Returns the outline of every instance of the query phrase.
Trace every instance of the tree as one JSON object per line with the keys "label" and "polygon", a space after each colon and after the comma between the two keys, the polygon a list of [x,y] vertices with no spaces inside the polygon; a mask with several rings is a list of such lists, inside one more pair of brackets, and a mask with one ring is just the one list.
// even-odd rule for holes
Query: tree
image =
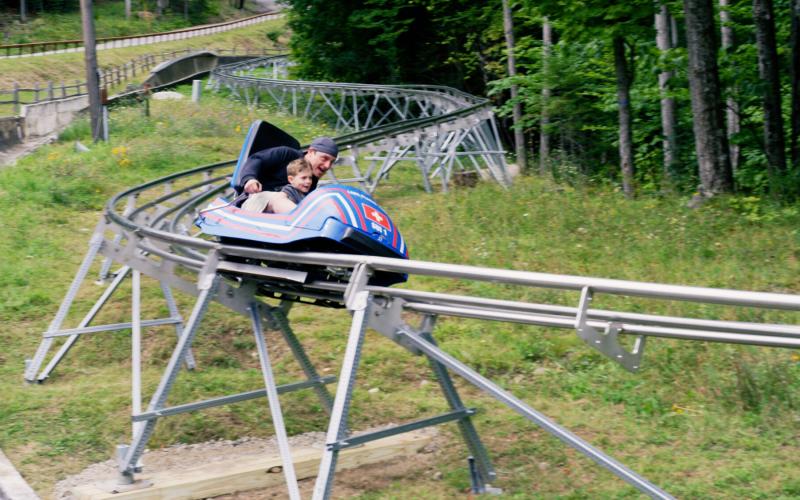
{"label": "tree", "polygon": [[[735,172],[740,162],[741,156],[740,148],[738,144],[734,143],[731,139],[741,131],[739,112],[740,114],[739,105],[737,100],[738,86],[737,82],[732,82],[729,95],[726,100],[726,125],[729,141],[730,158],[732,171]],[[720,9],[721,33],[721,45],[723,50],[730,55],[733,51],[735,42],[731,16],[729,8],[729,0],[719,0]]]}
{"label": "tree", "polygon": [[87,92],[89,98],[90,120],[93,138],[95,142],[102,138],[101,124],[101,118],[102,106],[100,94],[98,71],[96,52],[96,40],[92,4],[92,0],[81,0],[81,14],[84,48]]}
{"label": "tree", "polygon": [[156,0],[156,13],[155,13],[157,17],[161,17],[169,6],[169,0]]}
{"label": "tree", "polygon": [[800,150],[798,147],[798,137],[800,137],[800,0],[793,0],[791,4],[791,34],[790,43],[791,65],[791,130],[790,143],[791,157],[793,168],[796,172],[800,167]]}
{"label": "tree", "polygon": [[[518,96],[518,85],[513,82],[510,88],[511,98],[513,105],[513,120],[514,138],[517,164],[522,171],[526,166],[526,153],[524,132],[522,122],[522,106]],[[508,72],[509,78],[513,80],[516,76],[515,47],[513,29],[513,21],[511,11],[508,0],[502,0],[502,4],[505,36],[507,47],[507,56]]]}
{"label": "tree", "polygon": [[771,189],[775,193],[782,190],[786,171],[785,144],[781,102],[780,83],[775,35],[774,12],[771,0],[753,0],[753,7],[758,55],[759,76],[762,81],[762,90],[764,121],[764,139]]}
{"label": "tree", "polygon": [[[413,83],[450,85],[477,94],[485,92],[485,68],[480,63],[486,43],[483,39],[499,11],[485,8],[467,0],[427,0],[423,1],[393,0],[288,0],[290,26],[293,31],[291,46],[299,64],[297,70],[302,77],[368,83]],[[499,61],[499,51],[492,59]],[[497,78],[498,74],[490,74],[490,79]],[[495,64],[494,69],[503,71]]]}
{"label": "tree", "polygon": [[542,44],[542,65],[541,70],[544,77],[544,83],[541,90],[541,97],[542,103],[540,109],[541,116],[540,121],[540,163],[539,170],[542,175],[546,174],[549,168],[550,154],[549,113],[548,107],[550,99],[551,91],[548,81],[549,69],[549,61],[552,45],[552,29],[549,20],[545,17],[543,21]]}
{"label": "tree", "polygon": [[[495,103],[511,122],[515,104],[522,104],[522,113],[516,113],[516,129],[539,133],[539,172],[551,172],[558,182],[579,177],[620,179],[627,197],[636,189],[653,190],[668,184],[676,189],[699,186],[705,196],[734,191],[734,163],[738,186],[743,192],[762,193],[769,183],[760,126],[766,116],[765,138],[780,137],[772,122],[779,114],[779,86],[766,89],[767,75],[760,77],[754,8],[768,0],[682,0],[683,13],[672,0],[632,0],[624,3],[601,0],[505,0],[505,7],[513,6],[513,70],[507,67],[509,42],[504,43],[503,10],[467,0],[289,0],[294,53],[301,77],[370,83],[434,83],[454,86],[475,94],[483,94],[488,85]],[[792,16],[774,16],[771,30],[778,57],[792,56],[792,123],[789,143],[795,170],[800,168],[800,0],[779,0],[774,9],[792,9]],[[676,23],[686,24],[686,50],[678,44]],[[759,88],[771,91],[769,117]],[[771,78],[784,77],[775,62]],[[791,43],[779,44],[791,29]],[[772,159],[769,173],[780,170]],[[772,152],[783,149],[771,143]],[[717,19],[716,4],[722,6]]]}
{"label": "tree", "polygon": [[625,47],[625,39],[619,35],[613,38],[613,46],[617,87],[619,131],[619,146],[620,162],[623,184],[623,191],[626,197],[634,197],[634,164],[631,109],[630,100],[630,87],[633,79],[632,66],[628,64]]}
{"label": "tree", "polygon": [[715,34],[713,5],[710,0],[684,0],[684,8],[689,66],[688,73],[697,159],[702,192],[703,196],[712,196],[720,193],[733,192],[733,182],[726,131],[723,118],[720,82],[717,60],[717,46]]}
{"label": "tree", "polygon": [[569,0],[562,0],[545,4],[544,13],[550,17],[561,16],[564,29],[563,36],[579,42],[585,42],[591,39],[601,39],[611,47],[614,59],[617,103],[619,165],[625,196],[633,197],[635,170],[634,166],[633,121],[630,92],[634,79],[634,70],[636,61],[634,48],[637,40],[644,38],[652,39],[652,21],[655,11],[655,5],[650,1],[635,0],[624,4],[614,3],[610,4],[602,0],[587,0],[580,2]]}
{"label": "tree", "polygon": [[[670,94],[670,82],[673,78],[675,72],[670,69],[663,69],[659,72],[658,81],[660,99],[661,119],[663,135],[663,171],[665,180],[670,184],[674,183],[678,160],[677,129],[677,118],[676,101]],[[677,45],[672,27],[672,17],[665,4],[661,4],[655,16],[656,36],[657,46],[662,56],[667,56],[671,50]]]}

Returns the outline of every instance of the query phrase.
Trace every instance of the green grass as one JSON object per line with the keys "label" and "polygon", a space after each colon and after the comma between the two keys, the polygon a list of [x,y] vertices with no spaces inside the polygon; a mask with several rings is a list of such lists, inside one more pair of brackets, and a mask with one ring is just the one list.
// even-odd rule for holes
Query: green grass
{"label": "green grass", "polygon": [[[175,41],[109,50],[97,50],[98,64],[100,68],[123,65],[144,54],[159,54],[188,48],[197,49],[236,49],[238,53],[261,53],[265,49],[273,49],[286,43],[286,36],[278,37],[276,46],[274,34],[277,30],[283,30],[285,22],[281,19],[256,24],[247,27],[211,35]],[[15,81],[22,87],[31,87],[38,82],[43,88],[49,80],[58,86],[62,81],[72,85],[76,81],[86,82],[83,53],[66,53],[52,55],[12,59],[0,58],[0,88],[11,91]]]}
{"label": "green grass", "polygon": [[[111,142],[92,145],[90,153],[76,153],[73,142],[91,143],[86,122],[77,122],[55,143],[0,171],[0,255],[0,320],[5,327],[0,340],[0,447],[45,498],[56,480],[113,455],[114,445],[129,441],[129,337],[126,332],[100,334],[82,339],[44,385],[23,385],[23,359],[31,357],[79,265],[104,202],[116,191],[166,174],[235,157],[250,121],[265,117],[305,141],[329,130],[262,109],[254,110],[220,96],[204,95],[202,103],[153,101],[149,120],[134,106],[111,109]],[[584,345],[572,331],[441,318],[434,333],[444,349],[525,400],[529,404],[680,498],[797,498],[800,424],[800,355],[788,350],[650,339],[642,372],[632,375]],[[720,198],[697,210],[685,209],[685,198],[645,197],[630,201],[607,187],[555,185],[539,178],[520,177],[508,191],[490,183],[444,193],[424,194],[417,172],[405,166],[376,195],[403,231],[413,259],[515,269],[679,284],[800,293],[800,216],[796,207],[775,207],[751,200]],[[458,382],[466,404],[480,409],[475,421],[498,470],[498,484],[510,498],[640,498],[632,488],[474,388]],[[353,429],[429,416],[447,409],[426,363],[373,332],[368,332],[351,413]],[[256,388],[262,383],[248,320],[214,304],[195,342],[199,371],[180,375],[170,398],[170,404]],[[160,420],[149,446],[272,434],[265,401],[254,401]],[[434,468],[368,492],[363,498],[459,497],[468,485],[466,454],[455,427],[447,425]],[[350,319],[346,311],[295,306],[289,318],[318,368],[326,374],[338,372]],[[797,313],[758,314],[729,308],[600,296],[595,305],[659,314],[799,323]],[[414,277],[408,285],[417,289],[576,305],[577,294],[473,282]],[[288,429],[291,434],[324,429],[327,421],[312,393],[302,392],[281,397]],[[146,330],[144,380],[146,394],[151,393],[171,352],[175,335],[165,327]],[[124,285],[96,322],[123,322],[129,318],[129,289]],[[273,342],[278,381],[296,380],[300,372],[284,345]],[[166,314],[155,281],[145,277],[144,310],[148,318]],[[102,289],[87,282],[66,325],[73,326]],[[184,316],[194,300],[178,294]]]}
{"label": "green grass", "polygon": [[[168,12],[160,18],[137,14],[146,10],[142,5],[134,5],[130,19],[125,19],[124,1],[106,1],[93,4],[96,36],[99,38],[125,36],[147,33],[162,32],[191,27],[191,21],[185,20],[182,13]],[[30,10],[28,22],[22,24],[16,16],[7,15],[8,21],[4,29],[5,37],[0,44],[17,44],[50,41],[82,39],[80,11],[63,14]],[[211,9],[203,19],[197,19],[195,24],[205,24],[225,21],[253,15],[252,11],[235,9],[227,2],[210,2]]]}

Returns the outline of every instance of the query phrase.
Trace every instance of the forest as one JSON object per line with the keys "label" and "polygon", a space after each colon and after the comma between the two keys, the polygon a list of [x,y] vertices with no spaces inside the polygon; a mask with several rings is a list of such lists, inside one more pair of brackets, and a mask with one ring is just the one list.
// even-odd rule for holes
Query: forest
{"label": "forest", "polygon": [[[291,45],[300,78],[362,83],[447,85],[494,99],[508,147],[524,170],[568,182],[610,183],[630,198],[641,192],[694,194],[697,201],[719,194],[734,193],[782,203],[794,203],[800,194],[800,32],[800,0],[691,0],[658,2],[638,0],[610,4],[599,0],[493,0],[483,3],[460,0],[285,0],[292,32]],[[245,8],[255,0],[217,3],[207,0],[132,0],[134,11],[151,11],[160,19],[173,18],[179,25],[208,22],[224,7]],[[1,0],[2,12],[67,13],[79,10],[78,0]]]}
{"label": "forest", "polygon": [[[142,21],[146,21],[152,31],[165,31],[214,22],[225,16],[225,10],[244,8],[244,0],[234,0],[219,2],[211,0],[136,0],[117,1],[113,0],[96,0],[92,2],[96,21],[100,17],[114,17],[115,22],[111,22],[115,31],[107,36],[121,36],[140,33]],[[15,34],[27,31],[25,27],[36,20],[58,25],[66,23],[80,14],[80,0],[0,0],[0,44],[15,43],[25,43],[13,39]],[[50,26],[58,31],[67,29],[63,26]],[[38,39],[34,41],[53,41]],[[105,19],[107,25],[111,20]]]}
{"label": "forest", "polygon": [[737,0],[631,1],[610,4],[599,0],[493,0],[489,3],[455,0],[286,0],[290,8],[291,44],[302,78],[369,83],[414,83],[450,85],[478,95],[490,94],[502,116],[509,146],[522,168],[568,182],[586,181],[615,184],[628,198],[640,193],[693,193],[698,201],[720,194],[738,193],[790,204],[800,194],[800,99],[798,34],[800,0]]}

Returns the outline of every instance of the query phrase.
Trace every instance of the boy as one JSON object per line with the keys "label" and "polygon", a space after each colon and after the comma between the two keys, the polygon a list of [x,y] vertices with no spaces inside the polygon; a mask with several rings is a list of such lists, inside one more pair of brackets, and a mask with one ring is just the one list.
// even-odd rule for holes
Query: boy
{"label": "boy", "polygon": [[242,205],[242,209],[247,210],[268,213],[286,213],[292,211],[307,194],[311,189],[313,182],[313,174],[311,165],[303,158],[299,158],[290,162],[286,168],[287,176],[289,183],[278,192],[267,192],[259,198],[251,197]]}

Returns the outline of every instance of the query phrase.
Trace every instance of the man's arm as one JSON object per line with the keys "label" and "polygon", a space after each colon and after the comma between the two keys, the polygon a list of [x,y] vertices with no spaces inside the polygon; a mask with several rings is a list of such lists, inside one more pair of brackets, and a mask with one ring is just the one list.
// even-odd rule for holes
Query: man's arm
{"label": "man's arm", "polygon": [[[240,185],[242,189],[248,192],[258,192],[265,188],[270,190],[273,185],[278,186],[288,183],[285,172],[286,165],[291,161],[297,158],[299,154],[297,150],[283,146],[278,146],[260,151],[251,155],[242,167],[242,173],[240,177]],[[247,191],[247,189],[252,189],[255,191]],[[254,180],[259,183],[250,182]]]}
{"label": "man's arm", "polygon": [[246,161],[242,168],[242,174],[240,178],[240,185],[244,192],[252,193],[261,191],[262,187],[260,183],[257,179],[258,173],[260,170],[262,162],[262,153],[267,152],[264,150],[251,155]]}
{"label": "man's arm", "polygon": [[244,184],[243,191],[249,194],[257,193],[262,191],[262,186],[260,182],[255,178],[251,178]]}

